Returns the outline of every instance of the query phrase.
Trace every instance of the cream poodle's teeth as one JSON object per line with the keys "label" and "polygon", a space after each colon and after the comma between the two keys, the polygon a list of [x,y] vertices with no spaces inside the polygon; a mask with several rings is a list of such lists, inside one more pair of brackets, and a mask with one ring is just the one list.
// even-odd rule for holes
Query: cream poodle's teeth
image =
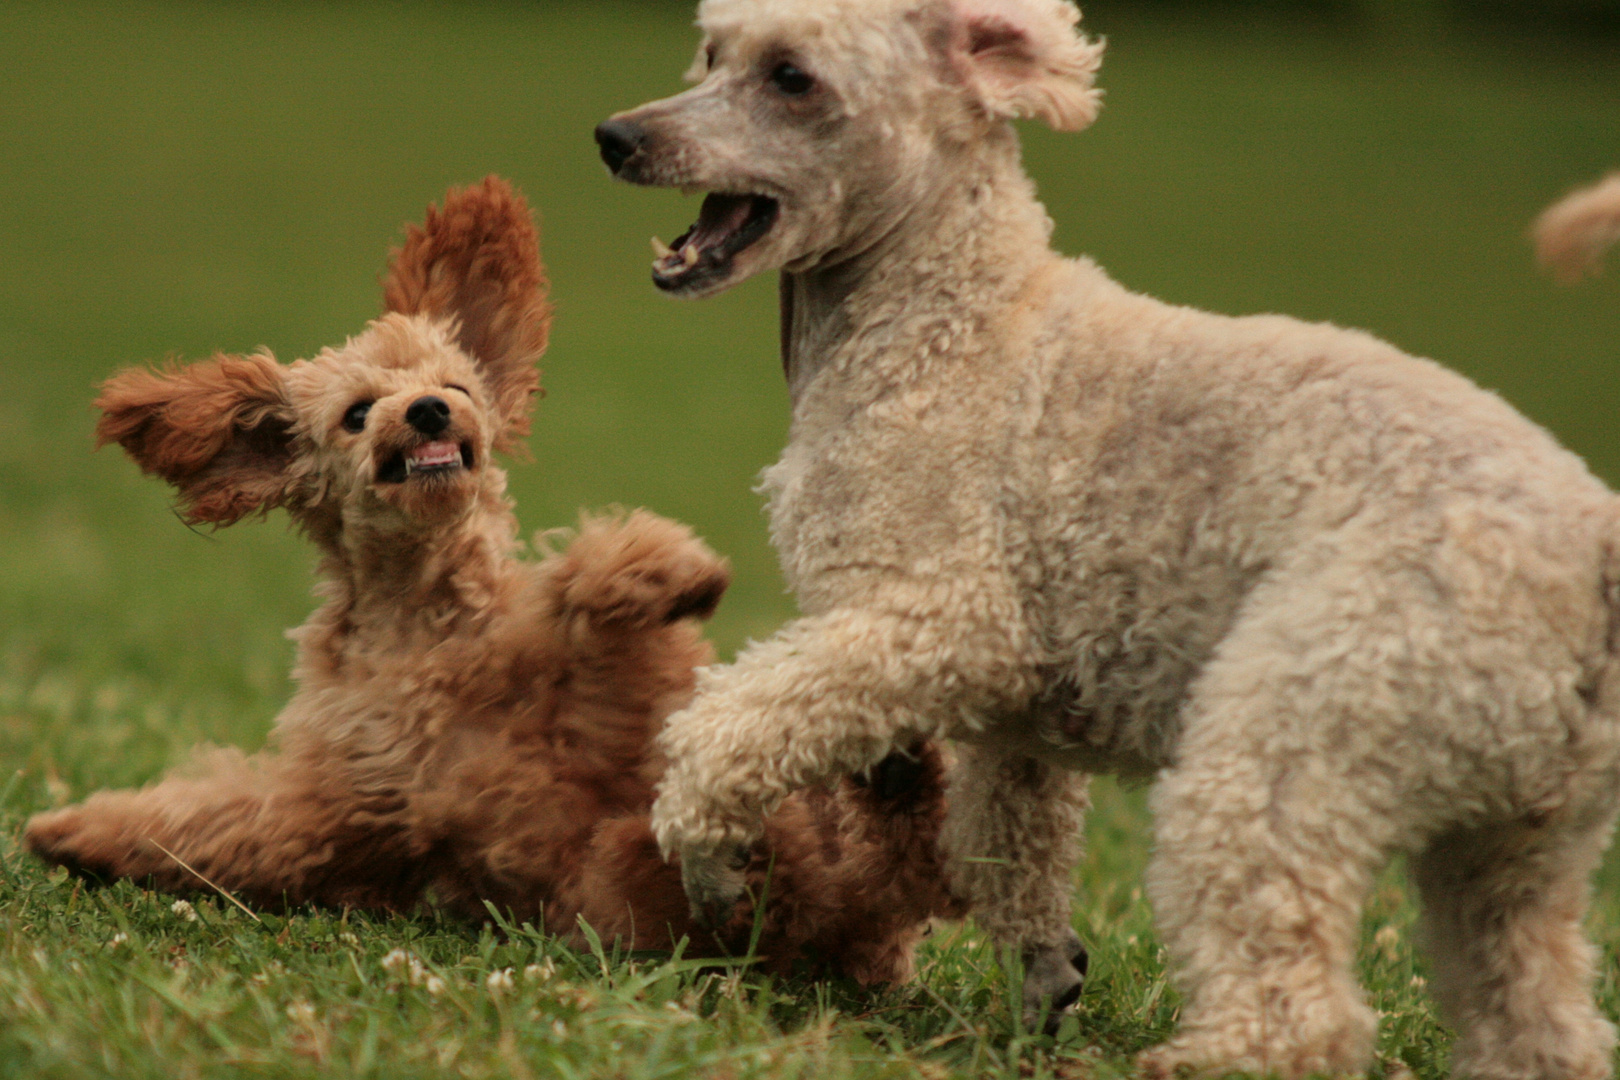
{"label": "cream poodle's teeth", "polygon": [[699,252],[695,244],[687,244],[681,251],[682,260],[685,267],[690,267],[695,265],[699,259]]}
{"label": "cream poodle's teeth", "polygon": [[655,236],[651,238],[651,246],[656,259],[662,260],[674,254],[673,250],[664,242],[659,237]]}

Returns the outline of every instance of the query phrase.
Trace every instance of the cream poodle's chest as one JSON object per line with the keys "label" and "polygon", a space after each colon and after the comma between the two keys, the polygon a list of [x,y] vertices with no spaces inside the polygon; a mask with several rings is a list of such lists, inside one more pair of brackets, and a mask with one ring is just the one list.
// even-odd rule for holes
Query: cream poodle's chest
{"label": "cream poodle's chest", "polygon": [[760,490],[768,496],[772,537],[790,584],[806,601],[821,575],[851,569],[890,571],[913,577],[932,577],[967,568],[979,571],[998,562],[996,467],[990,455],[963,437],[963,426],[879,414],[830,430],[795,435],[778,462],[763,472]]}

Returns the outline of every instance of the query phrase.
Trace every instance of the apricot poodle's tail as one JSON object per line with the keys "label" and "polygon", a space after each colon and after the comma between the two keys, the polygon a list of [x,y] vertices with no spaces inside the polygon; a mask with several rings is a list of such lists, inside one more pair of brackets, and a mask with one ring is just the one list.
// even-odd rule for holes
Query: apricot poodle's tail
{"label": "apricot poodle's tail", "polygon": [[1540,262],[1561,280],[1571,283],[1586,274],[1599,272],[1604,253],[1620,239],[1620,171],[1594,185],[1576,191],[1543,212],[1533,226],[1532,232]]}

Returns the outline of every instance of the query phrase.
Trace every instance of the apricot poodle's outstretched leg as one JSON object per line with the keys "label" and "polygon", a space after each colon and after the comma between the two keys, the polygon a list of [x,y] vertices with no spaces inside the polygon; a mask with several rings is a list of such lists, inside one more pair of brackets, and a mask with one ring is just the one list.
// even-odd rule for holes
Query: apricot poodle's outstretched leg
{"label": "apricot poodle's outstretched leg", "polygon": [[[247,901],[267,905],[308,902],[393,906],[401,894],[398,863],[408,856],[403,835],[385,824],[397,801],[388,797],[365,799],[338,782],[323,785],[319,774],[281,768],[276,759],[248,758],[233,750],[214,750],[203,755],[189,775],[175,775],[145,789],[102,792],[78,805],[34,816],[24,832],[28,848],[43,858],[85,875],[146,881],[167,892],[199,892],[218,886]],[[372,879],[367,870],[378,864],[392,866]]]}

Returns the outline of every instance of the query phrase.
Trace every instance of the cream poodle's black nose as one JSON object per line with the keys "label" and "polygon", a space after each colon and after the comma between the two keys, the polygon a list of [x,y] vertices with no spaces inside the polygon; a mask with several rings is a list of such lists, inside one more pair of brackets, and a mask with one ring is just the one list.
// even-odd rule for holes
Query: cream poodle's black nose
{"label": "cream poodle's black nose", "polygon": [[425,435],[431,436],[439,434],[450,425],[450,407],[444,400],[436,396],[424,396],[411,403],[405,414],[406,422],[417,431]]}
{"label": "cream poodle's black nose", "polygon": [[646,135],[645,129],[633,121],[609,119],[596,127],[595,136],[603,160],[614,175],[618,175],[626,161],[638,150]]}

